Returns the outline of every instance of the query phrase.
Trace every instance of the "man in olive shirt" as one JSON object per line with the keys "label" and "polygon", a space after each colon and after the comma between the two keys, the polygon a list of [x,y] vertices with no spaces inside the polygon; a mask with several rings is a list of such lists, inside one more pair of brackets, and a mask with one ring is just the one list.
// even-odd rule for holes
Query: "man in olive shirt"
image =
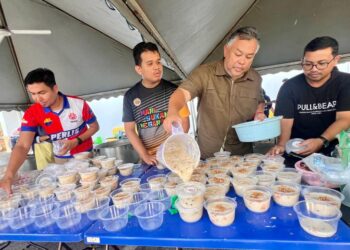
{"label": "man in olive shirt", "polygon": [[199,66],[190,75],[171,96],[169,103],[168,117],[165,119],[164,124],[165,129],[170,132],[172,122],[181,122],[178,112],[186,103],[196,97],[198,97],[198,115],[197,120],[198,128],[197,132],[199,145],[202,159],[210,157],[222,148],[232,153],[241,155],[252,152],[252,144],[240,142],[235,131],[231,126],[253,119],[257,119],[261,120],[265,118],[264,112],[264,102],[261,89],[261,77],[251,66],[255,55],[259,48],[259,41],[256,29],[252,27],[244,27],[235,31],[230,37],[224,48],[224,59],[219,61]]}

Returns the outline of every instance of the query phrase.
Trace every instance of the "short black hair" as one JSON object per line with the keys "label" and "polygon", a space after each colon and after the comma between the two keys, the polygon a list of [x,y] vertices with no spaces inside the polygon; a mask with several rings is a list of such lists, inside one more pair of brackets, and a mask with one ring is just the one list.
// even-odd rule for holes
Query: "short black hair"
{"label": "short black hair", "polygon": [[329,36],[324,36],[320,37],[317,37],[312,40],[305,46],[304,51],[304,56],[306,52],[313,52],[319,50],[328,48],[332,48],[332,54],[333,56],[337,56],[338,55],[339,47],[337,40]]}
{"label": "short black hair", "polygon": [[151,42],[139,42],[133,49],[133,58],[134,56],[135,65],[141,65],[142,61],[141,58],[141,54],[144,52],[148,51],[157,52],[160,54],[158,49],[157,45]]}
{"label": "short black hair", "polygon": [[50,70],[45,68],[38,68],[33,70],[28,73],[24,80],[25,87],[26,87],[31,84],[44,82],[43,83],[52,89],[56,84],[54,73]]}
{"label": "short black hair", "polygon": [[258,42],[258,44],[260,40],[258,32],[256,28],[251,26],[244,26],[246,27],[242,27],[234,31],[229,37],[227,43],[231,43],[231,41],[237,37],[239,37],[239,39],[246,40],[256,39]]}

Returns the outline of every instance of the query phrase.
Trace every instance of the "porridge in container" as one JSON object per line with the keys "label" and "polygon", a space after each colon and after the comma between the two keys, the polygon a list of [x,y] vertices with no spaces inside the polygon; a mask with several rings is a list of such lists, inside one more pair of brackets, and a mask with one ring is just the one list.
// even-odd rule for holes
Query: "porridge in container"
{"label": "porridge in container", "polygon": [[105,177],[99,180],[100,185],[103,187],[108,187],[111,189],[109,190],[114,190],[116,187],[117,189],[119,177],[117,176],[108,176],[106,177]]}
{"label": "porridge in container", "polygon": [[98,174],[99,169],[96,167],[89,167],[91,168],[84,169],[79,172],[80,177],[82,182],[91,182],[97,180]]}
{"label": "porridge in container", "polygon": [[228,175],[224,174],[218,175],[220,174],[216,175],[215,175],[208,178],[208,183],[211,184],[217,184],[222,185],[225,189],[226,192],[228,192],[230,187],[230,182],[231,178]]}
{"label": "porridge in container", "polygon": [[101,167],[101,160],[105,159],[108,157],[104,155],[99,155],[101,156],[97,156],[91,159],[91,161],[94,166]]}
{"label": "porridge in container", "polygon": [[125,176],[129,176],[133,173],[133,169],[134,165],[133,163],[124,163],[126,164],[122,164],[117,167],[119,171],[120,175]]}
{"label": "porridge in container", "polygon": [[206,174],[209,176],[211,176],[219,174],[226,174],[228,173],[228,169],[226,168],[215,166],[213,167],[209,167],[211,168],[207,169]]}
{"label": "porridge in container", "polygon": [[206,178],[205,174],[203,174],[193,173],[191,177],[190,181],[199,182],[205,184],[207,182],[207,178]]}
{"label": "porridge in container", "polygon": [[73,190],[73,192],[77,200],[83,200],[87,198],[92,195],[92,193],[90,187],[86,186],[81,186]]}
{"label": "porridge in container", "polygon": [[75,171],[68,171],[62,174],[57,176],[59,184],[62,185],[70,184],[74,184],[76,183],[78,179],[77,176],[77,172]]}
{"label": "porridge in container", "polygon": [[206,201],[204,205],[208,213],[210,221],[215,225],[221,227],[229,226],[230,225],[234,222],[235,216],[235,210],[237,206],[236,200],[228,197],[223,197],[225,198],[211,199]]}
{"label": "porridge in container", "polygon": [[300,184],[301,182],[302,175],[294,169],[284,169],[284,170],[278,173],[277,174],[277,180],[283,182],[288,182]]}
{"label": "porridge in container", "polygon": [[178,199],[175,203],[175,206],[179,212],[180,216],[182,220],[188,223],[193,223],[198,221],[202,218],[203,212],[203,204],[197,207],[189,208],[184,207]]}
{"label": "porridge in container", "polygon": [[271,193],[270,189],[265,187],[259,186],[252,186],[254,187],[247,188],[244,192],[243,199],[244,197],[244,203],[247,208],[252,212],[261,213],[265,212],[269,209],[270,205],[271,197]]}
{"label": "porridge in container", "polygon": [[109,168],[109,169],[115,166],[115,162],[116,158],[115,157],[111,157],[109,158],[102,159],[101,158],[100,163],[103,168]]}
{"label": "porridge in container", "polygon": [[258,179],[258,183],[256,183],[260,186],[264,186],[269,187],[274,184],[275,180],[275,175],[271,173],[267,172],[259,171],[256,172],[256,176]]}
{"label": "porridge in container", "polygon": [[54,191],[55,195],[57,200],[63,202],[61,201],[66,201],[71,199],[72,197],[72,193],[76,186],[75,184],[68,184],[70,185],[65,185],[58,188]]}
{"label": "porridge in container", "polygon": [[257,184],[258,180],[256,176],[251,176],[247,177],[234,177],[232,180],[232,184],[237,195],[242,197],[246,189]]}
{"label": "porridge in container", "polygon": [[93,193],[94,193],[97,200],[100,200],[106,197],[108,197],[111,190],[110,191],[110,187],[106,186],[104,186],[106,187],[101,186],[97,187],[94,191],[93,189]]}
{"label": "porridge in container", "polygon": [[273,192],[273,198],[275,202],[279,205],[283,206],[290,207],[297,203],[299,199],[300,193],[300,187],[299,185],[294,183],[280,182],[274,182],[276,183],[272,186]]}
{"label": "porridge in container", "polygon": [[328,237],[332,237],[337,231],[339,219],[341,218],[342,214],[339,208],[334,216],[326,217],[321,217],[315,214],[309,210],[309,206],[307,205],[306,201],[300,201],[292,207],[296,213],[298,217],[299,222],[304,231],[314,236],[323,238]]}
{"label": "porridge in container", "polygon": [[129,192],[126,192],[120,189],[116,189],[118,190],[114,190],[110,195],[110,196],[112,200],[114,205],[118,208],[122,208],[127,206],[133,202],[133,193]]}
{"label": "porridge in container", "polygon": [[179,184],[177,185],[176,190],[176,194],[178,195],[179,201],[183,207],[188,208],[193,208],[198,207],[203,204],[204,200],[204,196],[205,188],[204,184],[196,182],[184,182],[186,183]]}
{"label": "porridge in container", "polygon": [[164,184],[166,183],[166,175],[162,174],[158,174],[158,175],[151,176],[147,178],[147,181],[149,185],[151,190],[160,190],[164,188]]}
{"label": "porridge in container", "polygon": [[264,163],[262,165],[262,169],[264,172],[268,172],[277,174],[277,173],[282,171],[284,169],[285,165],[283,163],[272,161],[264,161]]}
{"label": "porridge in container", "polygon": [[328,217],[336,215],[341,206],[341,204],[344,199],[344,195],[337,191],[332,189],[321,187],[315,187],[309,186],[311,187],[306,187],[301,191],[304,197],[307,205],[310,211],[320,216]]}
{"label": "porridge in container", "polygon": [[179,183],[169,181],[165,183],[164,188],[168,196],[172,196],[176,195],[176,187],[178,184]]}
{"label": "porridge in container", "polygon": [[254,174],[256,170],[256,168],[252,168],[240,165],[238,165],[232,168],[231,167],[231,172],[234,177],[246,177]]}
{"label": "porridge in container", "polygon": [[90,210],[94,208],[95,206],[95,197],[92,195],[84,199],[80,200],[76,200],[76,203],[75,201],[74,206],[77,212],[81,213],[85,213]]}
{"label": "porridge in container", "polygon": [[120,182],[120,185],[123,191],[128,192],[132,192],[132,193],[141,191],[140,190],[140,185],[141,179],[139,178],[129,178]]}
{"label": "porridge in container", "polygon": [[204,198],[205,200],[217,198],[225,197],[226,193],[226,187],[222,186],[224,185],[216,184],[208,184],[207,183],[206,188],[204,195]]}

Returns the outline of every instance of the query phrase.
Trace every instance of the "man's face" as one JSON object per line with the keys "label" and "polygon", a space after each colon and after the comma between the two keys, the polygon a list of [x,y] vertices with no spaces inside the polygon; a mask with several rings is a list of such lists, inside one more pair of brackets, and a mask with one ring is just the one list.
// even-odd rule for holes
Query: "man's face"
{"label": "man's face", "polygon": [[239,78],[243,76],[250,68],[253,61],[254,57],[257,52],[259,47],[258,42],[256,39],[247,40],[243,40],[236,37],[230,44],[226,44],[224,48],[224,66],[226,71],[234,80]]}
{"label": "man's face", "polygon": [[161,63],[161,58],[159,53],[155,51],[156,52],[150,51],[146,51],[141,54],[141,63],[140,65],[136,65],[135,68],[136,72],[142,77],[144,83],[150,85],[157,85],[160,81],[162,77],[163,71],[163,66]]}
{"label": "man's face", "polygon": [[27,89],[35,103],[39,103],[40,104],[44,107],[50,107],[56,100],[58,96],[58,88],[56,84],[53,88],[48,87],[45,83],[41,82],[37,83],[34,83],[27,86]]}
{"label": "man's face", "polygon": [[[331,72],[336,65],[339,60],[339,56],[334,57],[332,54],[332,48],[328,47],[330,48],[322,49],[310,52],[306,52],[302,61],[304,74],[307,80],[314,83],[321,82],[325,79],[326,79],[330,76]],[[310,65],[313,65],[311,69],[308,68],[312,66]]]}

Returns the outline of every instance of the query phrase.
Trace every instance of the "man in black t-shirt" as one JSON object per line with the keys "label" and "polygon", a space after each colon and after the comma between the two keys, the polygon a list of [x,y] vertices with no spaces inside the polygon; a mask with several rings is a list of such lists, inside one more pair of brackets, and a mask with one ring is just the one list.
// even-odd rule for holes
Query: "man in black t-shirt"
{"label": "man in black t-shirt", "polygon": [[[169,99],[172,93],[176,90],[177,86],[169,81],[162,79],[163,69],[160,54],[156,45],[152,43],[141,42],[134,47],[133,52],[135,63],[135,69],[142,79],[126,92],[124,97],[123,112],[123,120],[126,134],[134,148],[138,153],[143,162],[150,165],[157,165],[156,152],[160,144],[164,142],[169,135],[163,128],[163,122],[167,115]],[[182,116],[183,123],[183,129],[186,133],[189,128],[189,112],[186,105],[181,111],[180,115]]]}
{"label": "man in black t-shirt", "polygon": [[317,37],[308,43],[304,50],[304,54],[301,65],[303,69],[304,73],[290,79],[283,84],[278,94],[276,105],[275,116],[282,115],[283,117],[281,124],[281,134],[277,144],[270,150],[269,154],[279,154],[284,152],[286,143],[289,139],[296,138],[301,138],[306,140],[301,144],[306,148],[295,153],[304,156],[317,152],[328,154],[333,150],[337,140],[335,139],[337,134],[350,127],[350,74],[340,72],[335,68],[340,58],[338,54],[338,43],[334,38],[328,37]]}

